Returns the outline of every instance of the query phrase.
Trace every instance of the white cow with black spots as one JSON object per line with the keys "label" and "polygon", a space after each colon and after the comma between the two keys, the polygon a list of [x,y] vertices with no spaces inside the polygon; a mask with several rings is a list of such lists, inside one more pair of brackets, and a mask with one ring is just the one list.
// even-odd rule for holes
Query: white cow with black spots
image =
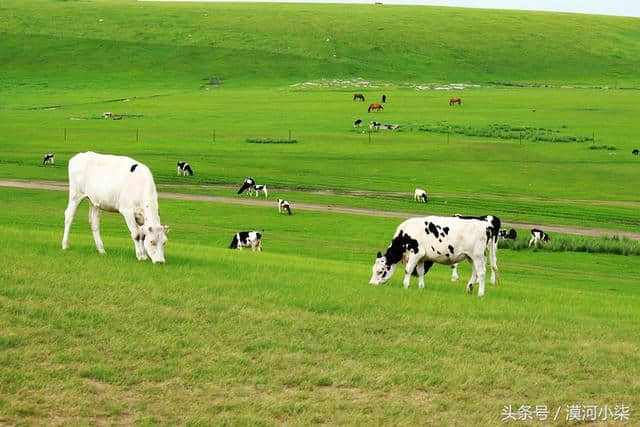
{"label": "white cow with black spots", "polygon": [[537,248],[539,242],[548,242],[550,239],[548,235],[543,231],[539,229],[534,228],[532,229],[531,230],[531,236],[532,236],[529,242],[528,247],[531,247],[533,243]]}
{"label": "white cow with black spots", "polygon": [[229,247],[229,249],[236,249],[241,250],[244,248],[250,248],[254,251],[262,251],[262,243],[261,245],[262,234],[257,231],[242,231],[235,234]]}
{"label": "white cow with black spots", "polygon": [[399,225],[385,254],[378,252],[376,261],[373,266],[370,284],[376,285],[388,282],[400,262],[406,263],[403,284],[405,288],[409,287],[411,274],[415,272],[418,276],[420,289],[424,288],[424,276],[434,263],[449,265],[468,260],[472,267],[472,274],[467,285],[467,292],[471,294],[474,282],[479,284],[478,296],[484,296],[486,263],[485,252],[488,246],[492,273],[490,282],[494,284],[498,277],[497,256],[497,240],[501,221],[495,216],[477,217],[447,217],[427,216],[429,217],[410,218]]}
{"label": "white cow with black spots", "polygon": [[422,189],[418,188],[416,188],[414,192],[414,200],[419,202],[422,203],[427,203],[428,199],[426,191]]}
{"label": "white cow with black spots", "polygon": [[146,260],[148,255],[154,263],[165,263],[164,249],[167,239],[168,226],[162,225],[158,212],[158,197],[152,174],[145,165],[129,157],[99,154],[92,152],[78,153],[71,158],[68,165],[69,181],[69,199],[65,214],[65,225],[62,246],[63,251],[68,249],[70,228],[78,206],[83,199],[89,198],[89,222],[97,249],[100,254],[105,252],[99,229],[99,215],[101,210],[121,213],[130,231],[138,260]]}

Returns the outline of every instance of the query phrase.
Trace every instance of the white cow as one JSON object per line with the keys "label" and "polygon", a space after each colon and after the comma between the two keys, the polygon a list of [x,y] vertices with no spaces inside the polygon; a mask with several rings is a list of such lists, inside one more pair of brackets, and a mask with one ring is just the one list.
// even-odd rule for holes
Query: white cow
{"label": "white cow", "polygon": [[428,200],[426,191],[422,189],[418,188],[416,188],[414,192],[414,200],[423,203],[427,203]]}
{"label": "white cow", "polygon": [[69,199],[65,215],[65,226],[61,249],[66,250],[69,246],[69,232],[77,207],[84,198],[89,198],[89,221],[98,253],[105,253],[99,230],[99,216],[100,210],[120,212],[123,216],[133,239],[138,260],[146,260],[148,255],[154,263],[165,263],[164,249],[167,239],[168,226],[161,225],[158,209],[157,193],[152,174],[145,165],[128,157],[98,154],[93,152],[77,153],[68,163],[69,181]]}
{"label": "white cow", "polygon": [[479,284],[478,296],[484,296],[485,274],[486,267],[485,251],[488,246],[492,273],[492,284],[498,276],[497,257],[497,240],[501,221],[495,216],[477,217],[444,217],[430,216],[409,219],[398,226],[391,243],[384,255],[378,252],[376,261],[373,266],[370,284],[374,285],[383,284],[389,281],[399,262],[406,262],[405,273],[403,284],[405,288],[409,287],[411,274],[415,271],[418,276],[420,289],[424,288],[424,276],[434,263],[450,265],[466,260],[470,261],[472,268],[472,274],[467,285],[467,292],[471,294],[475,281]]}

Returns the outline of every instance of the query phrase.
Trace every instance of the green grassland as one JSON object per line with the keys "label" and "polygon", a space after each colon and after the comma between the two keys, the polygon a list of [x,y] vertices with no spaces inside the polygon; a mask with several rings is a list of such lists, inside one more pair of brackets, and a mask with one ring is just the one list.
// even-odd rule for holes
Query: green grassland
{"label": "green grassland", "polygon": [[[461,265],[461,283],[451,284],[447,267],[435,266],[429,274],[425,291],[402,289],[399,275],[386,287],[367,286],[374,251],[386,245],[397,220],[325,213],[298,212],[293,216],[279,215],[272,209],[162,200],[161,216],[173,228],[166,249],[168,263],[161,267],[136,261],[126,227],[118,214],[102,215],[106,256],[96,253],[86,219],[86,204],[81,205],[72,230],[70,251],[59,250],[65,193],[3,189],[4,210],[0,211],[0,258],[11,261],[0,270],[0,322],[2,326],[0,376],[0,410],[2,422],[109,423],[157,422],[169,424],[213,420],[232,423],[384,423],[494,425],[499,422],[503,404],[546,404],[552,407],[580,402],[639,405],[638,315],[640,264],[626,256],[500,250],[501,284],[489,288],[485,299],[463,295],[469,267]],[[265,227],[264,253],[225,249],[237,228]]]}
{"label": "green grassland", "polygon": [[[481,299],[463,294],[470,267],[462,264],[460,283],[451,284],[447,267],[433,266],[425,291],[401,289],[400,274],[386,287],[367,286],[374,254],[386,247],[399,219],[296,210],[296,202],[422,213],[496,214],[504,220],[638,232],[640,161],[630,150],[639,148],[640,20],[631,18],[427,7],[318,4],[153,3],[127,0],[57,1],[0,1],[0,179],[66,181],[66,162],[75,153],[88,150],[132,156],[150,166],[160,190],[228,196],[249,175],[293,202],[294,216],[278,215],[275,207],[254,207],[160,199],[160,215],[172,228],[164,266],[138,262],[121,216],[104,213],[102,229],[107,255],[97,255],[88,227],[86,204],[77,212],[68,252],[60,249],[66,193],[0,188],[0,406],[0,424],[310,424],[497,425],[503,405],[631,405],[633,423],[640,401],[639,257],[574,251],[637,253],[637,243],[551,235],[553,244],[542,250],[522,249],[523,240],[498,252],[502,281]],[[234,232],[250,229],[264,230],[264,253],[226,250]],[[542,128],[565,139],[595,139],[582,142],[550,142],[500,135],[503,129]],[[351,126],[355,118],[400,124],[398,132],[373,132]],[[479,87],[461,90],[414,89],[417,83],[476,83]],[[419,186],[433,196],[427,205],[412,204],[410,195]],[[177,160],[190,161],[196,176],[176,177]],[[366,106],[386,94],[385,112],[367,114]],[[295,144],[249,144],[246,140],[288,140],[290,131]],[[56,153],[56,166],[40,166],[45,152]],[[367,79],[375,89],[337,81]],[[463,97],[462,107],[448,107],[451,96]],[[105,111],[124,115],[122,120],[101,119]],[[367,103],[352,102],[353,92],[365,93]],[[593,150],[591,146],[616,146],[616,150]],[[317,83],[306,90],[296,83]]]}

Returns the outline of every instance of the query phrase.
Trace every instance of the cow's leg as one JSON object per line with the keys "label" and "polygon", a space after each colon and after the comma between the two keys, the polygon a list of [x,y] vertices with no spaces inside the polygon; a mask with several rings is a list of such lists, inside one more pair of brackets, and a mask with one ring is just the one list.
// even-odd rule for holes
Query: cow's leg
{"label": "cow's leg", "polygon": [[484,252],[481,255],[479,254],[472,258],[472,260],[476,274],[479,286],[478,291],[478,296],[481,297],[484,295],[485,285],[486,263]]}
{"label": "cow's leg", "polygon": [[411,275],[414,270],[417,266],[418,262],[424,255],[419,253],[417,254],[412,254],[410,255],[405,268],[405,276],[403,281],[403,285],[405,289],[409,288]]}
{"label": "cow's leg", "polygon": [[76,193],[70,189],[68,205],[65,211],[65,225],[63,234],[62,245],[62,249],[64,250],[68,249],[69,245],[69,238],[70,228],[76,211],[79,204],[83,200],[84,196]]}
{"label": "cow's leg", "polygon": [[536,237],[532,236],[529,242],[528,247],[532,247],[531,246],[534,242],[535,238]]}
{"label": "cow's leg", "polygon": [[424,281],[426,273],[429,271],[433,264],[433,261],[427,261],[423,262],[418,262],[418,266],[417,264],[416,269],[418,275],[419,283],[419,287],[420,289],[424,289],[425,285]]}
{"label": "cow's leg", "polygon": [[137,223],[135,217],[135,213],[132,211],[120,211],[123,216],[131,235],[132,241],[133,239],[137,260],[143,261],[147,259],[147,256],[145,252],[143,243],[144,235]]}
{"label": "cow's leg", "polygon": [[454,282],[458,281],[459,279],[458,270],[457,272],[458,263],[455,263],[451,265],[451,268],[452,272],[451,281]]}
{"label": "cow's leg", "polygon": [[497,242],[492,242],[489,251],[489,256],[491,271],[490,284],[493,285],[499,281],[499,273],[497,263],[497,246],[498,246]]}
{"label": "cow's leg", "polygon": [[471,265],[472,272],[471,276],[467,285],[467,294],[471,294],[473,289],[473,285],[476,281],[477,274],[476,273],[476,269],[473,262],[471,258],[467,258],[467,259]]}
{"label": "cow's leg", "polygon": [[103,243],[100,234],[100,211],[98,207],[94,205],[90,201],[89,211],[89,215],[88,215],[90,227],[92,232],[97,249],[99,253],[104,254],[105,252]]}

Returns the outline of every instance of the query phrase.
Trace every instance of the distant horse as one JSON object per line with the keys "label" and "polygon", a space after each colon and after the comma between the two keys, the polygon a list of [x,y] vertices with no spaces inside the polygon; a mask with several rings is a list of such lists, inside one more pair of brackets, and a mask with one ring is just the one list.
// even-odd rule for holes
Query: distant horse
{"label": "distant horse", "polygon": [[383,106],[381,104],[377,103],[372,103],[368,108],[368,112],[375,111],[379,111],[384,110]]}
{"label": "distant horse", "polygon": [[457,103],[459,105],[461,105],[461,98],[451,98],[449,101],[449,105],[451,106]]}
{"label": "distant horse", "polygon": [[359,99],[360,100],[363,102],[365,101],[365,99],[364,95],[360,93],[357,93],[353,95],[353,99],[354,101]]}

